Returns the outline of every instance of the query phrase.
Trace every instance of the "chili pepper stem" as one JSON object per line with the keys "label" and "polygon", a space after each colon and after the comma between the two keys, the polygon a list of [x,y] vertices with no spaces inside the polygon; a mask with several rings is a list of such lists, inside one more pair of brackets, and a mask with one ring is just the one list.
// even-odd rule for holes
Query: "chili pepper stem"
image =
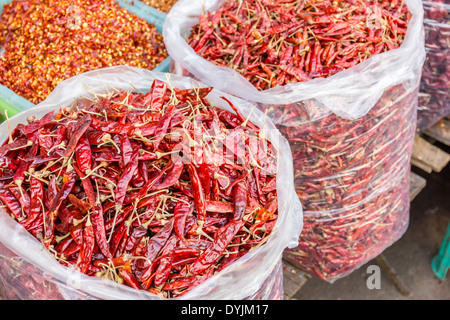
{"label": "chili pepper stem", "polygon": [[163,157],[171,154],[175,154],[180,152],[180,150],[173,150],[173,151],[162,153],[164,152],[155,151],[154,154],[156,155],[157,159],[159,159],[163,158]]}
{"label": "chili pepper stem", "polygon": [[6,119],[7,119],[9,134],[9,143],[12,143],[14,141],[12,137],[12,134],[10,120],[8,115],[8,111],[6,108],[4,111]]}
{"label": "chili pepper stem", "polygon": [[33,145],[33,142],[31,141],[26,141],[28,142],[24,145],[19,147],[13,148],[10,149],[10,151],[18,150],[20,149],[27,148]]}
{"label": "chili pepper stem", "polygon": [[38,176],[34,175],[31,173],[27,171],[26,173],[25,171],[25,175],[27,175],[31,177],[33,177],[42,182],[48,185],[49,183],[49,182],[45,180]]}
{"label": "chili pepper stem", "polygon": [[58,243],[65,239],[66,238],[72,235],[70,233],[69,231],[67,234],[61,236],[57,236],[55,237],[55,241]]}
{"label": "chili pepper stem", "polygon": [[204,236],[205,237],[211,241],[215,240],[210,236],[204,232],[203,227],[203,226],[205,222],[203,221],[197,221],[198,227],[195,232],[196,235]]}
{"label": "chili pepper stem", "polygon": [[223,190],[227,189],[230,184],[231,183],[229,178],[227,176],[219,174],[220,173],[214,172],[213,178],[216,179],[220,178],[224,178],[228,181],[227,182],[226,186],[222,187],[219,187]]}
{"label": "chili pepper stem", "polygon": [[108,133],[106,133],[106,134],[102,136],[102,139],[103,143],[99,144],[98,147],[105,145],[103,144],[111,143],[116,149],[119,155],[120,153],[121,155],[121,150],[113,140],[110,134]]}

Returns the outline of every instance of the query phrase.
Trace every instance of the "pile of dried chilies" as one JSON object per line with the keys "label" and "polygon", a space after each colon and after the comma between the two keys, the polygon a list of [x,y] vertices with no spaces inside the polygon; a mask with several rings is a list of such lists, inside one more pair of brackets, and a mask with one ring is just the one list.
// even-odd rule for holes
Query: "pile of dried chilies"
{"label": "pile of dried chilies", "polygon": [[351,67],[377,54],[397,48],[402,44],[408,22],[411,16],[403,1],[384,1],[350,0],[335,1],[327,0],[309,0],[305,1],[295,0],[280,1],[262,0],[230,0],[215,11],[202,14],[198,24],[194,26],[186,40],[198,55],[218,65],[234,69],[261,91],[272,87],[310,80],[316,78],[326,78]]}
{"label": "pile of dried chilies", "polygon": [[119,65],[127,65],[152,70],[168,56],[162,37],[157,31],[154,25],[123,8],[115,0],[96,0],[92,1],[68,0],[29,0],[25,1],[14,1],[4,6],[0,19],[0,46],[5,50],[0,57],[0,83],[35,104],[44,100],[60,81],[90,70]]}
{"label": "pile of dried chilies", "polygon": [[[258,107],[265,110],[291,145],[294,161],[295,187],[304,209],[304,224],[298,247],[286,250],[284,258],[296,266],[329,282],[347,275],[376,256],[401,237],[407,227],[409,219],[409,160],[411,155],[415,128],[418,89],[400,84],[387,88],[374,106],[366,115],[355,120],[347,120],[325,110],[322,104],[314,99],[279,105],[258,103]],[[323,1],[256,1],[252,0],[234,1],[230,0],[213,12],[207,12],[199,16],[199,23],[193,27],[186,41],[199,56],[219,66],[231,68],[242,75],[259,91],[318,78],[326,78],[358,64],[375,55],[398,48],[402,45],[412,15],[403,1],[367,1],[363,0]]]}
{"label": "pile of dried chilies", "polygon": [[450,114],[450,65],[449,61],[450,53],[450,4],[446,3],[442,0],[437,0],[433,1],[424,1],[425,18],[424,22],[425,34],[425,45],[427,56],[424,66],[421,81],[421,89],[419,99],[418,120],[417,125],[418,129],[423,130],[427,129],[444,117]]}
{"label": "pile of dried chilies", "polygon": [[276,186],[277,152],[258,127],[249,121],[224,97],[236,114],[213,106],[206,97],[213,88],[176,89],[161,80],[154,80],[148,93],[118,91],[95,99],[78,101],[73,106],[49,113],[40,119],[30,118],[27,124],[19,124],[0,148],[0,199],[9,214],[48,249],[62,265],[74,268],[87,275],[105,278],[168,298],[180,297],[197,285],[233,263],[249,251],[265,243],[272,232],[278,216],[278,207]]}

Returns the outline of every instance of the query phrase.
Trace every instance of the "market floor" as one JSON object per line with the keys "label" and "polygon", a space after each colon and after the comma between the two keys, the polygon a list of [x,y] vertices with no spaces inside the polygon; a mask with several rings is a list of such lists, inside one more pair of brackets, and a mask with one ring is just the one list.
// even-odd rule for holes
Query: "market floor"
{"label": "market floor", "polygon": [[[433,273],[431,267],[431,260],[438,252],[448,225],[450,221],[450,163],[439,173],[428,174],[413,167],[413,171],[427,179],[427,185],[411,203],[409,227],[401,239],[386,249],[383,253],[389,263],[393,268],[410,294],[406,296],[400,292],[386,272],[380,267],[380,289],[368,289],[367,282],[372,283],[372,272],[369,266],[378,265],[375,259],[364,265],[346,277],[337,280],[332,284],[317,278],[309,278],[305,284],[293,298],[300,300],[431,300],[450,300],[450,269],[444,281],[440,281]],[[444,148],[448,153],[450,148]]]}

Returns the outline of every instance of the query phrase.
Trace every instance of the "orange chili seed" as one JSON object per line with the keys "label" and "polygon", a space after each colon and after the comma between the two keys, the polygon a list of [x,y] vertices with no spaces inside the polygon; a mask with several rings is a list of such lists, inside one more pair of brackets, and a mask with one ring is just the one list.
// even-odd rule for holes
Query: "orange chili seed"
{"label": "orange chili seed", "polygon": [[178,0],[143,0],[144,3],[161,11],[165,13],[168,13],[172,7]]}

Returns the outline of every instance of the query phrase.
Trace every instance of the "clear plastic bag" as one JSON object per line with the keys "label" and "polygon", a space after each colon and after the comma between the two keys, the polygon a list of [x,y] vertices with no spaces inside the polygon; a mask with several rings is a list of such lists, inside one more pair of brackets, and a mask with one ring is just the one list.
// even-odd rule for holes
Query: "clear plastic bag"
{"label": "clear plastic bag", "polygon": [[[295,195],[293,181],[292,156],[288,143],[265,115],[255,109],[249,120],[264,129],[266,136],[278,150],[277,186],[279,210],[280,213],[273,231],[266,243],[248,253],[231,265],[187,293],[181,299],[234,299],[239,300],[247,298],[263,299],[282,298],[279,267],[283,250],[287,247],[295,247],[303,224],[301,203]],[[157,296],[142,290],[135,290],[112,281],[88,276],[59,264],[51,253],[46,250],[42,244],[17,223],[2,209],[0,213],[0,246],[1,250],[0,285],[2,294],[5,298],[24,299],[161,299]],[[120,66],[91,71],[64,81],[42,102],[35,107],[10,118],[9,125],[13,128],[20,123],[25,123],[27,117],[31,115],[39,118],[51,110],[70,106],[77,97],[91,98],[95,95],[112,89],[137,90],[146,91],[155,78],[167,82],[180,89],[198,87],[198,83],[189,78],[124,66]],[[226,96],[242,113],[249,113],[253,105],[214,89],[208,96],[209,101],[214,105],[233,112],[227,103],[219,97]],[[4,122],[0,127],[0,140],[5,141],[8,137],[8,123]]]}
{"label": "clear plastic bag", "polygon": [[417,98],[417,89],[413,91],[405,90],[401,84],[388,89],[376,105],[368,114],[356,120],[339,119],[334,114],[312,122],[307,126],[285,126],[279,128],[290,141],[294,159],[295,180],[296,190],[304,206],[304,226],[297,248],[285,250],[284,258],[300,268],[325,280],[331,282],[348,274],[381,253],[386,248],[399,239],[407,229],[409,218],[409,190],[410,160],[415,130]]}
{"label": "clear plastic bag", "polygon": [[271,118],[290,143],[293,153],[296,191],[300,198],[304,209],[304,227],[299,240],[299,246],[285,251],[284,258],[296,266],[330,282],[347,275],[377,255],[401,237],[407,227],[409,219],[409,186],[410,160],[416,123],[418,92],[422,67],[425,58],[422,2],[415,0],[404,1],[412,15],[404,41],[400,48],[376,55],[355,66],[325,79],[320,78],[260,91],[234,70],[216,66],[197,55],[183,38],[198,21],[202,11],[215,11],[224,1],[211,0],[198,5],[182,0],[172,8],[166,19],[163,33],[171,59],[171,71],[178,74],[188,75],[255,104]]}
{"label": "clear plastic bag", "polygon": [[[51,275],[27,262],[15,254],[0,243],[0,298],[7,300],[95,300],[99,297],[88,294],[81,290],[78,290],[78,286],[74,283],[63,284]],[[242,299],[243,300],[282,300],[284,295],[282,262],[280,260],[255,293]],[[130,290],[126,286],[125,290]],[[113,299],[119,298],[114,296]]]}
{"label": "clear plastic bag", "polygon": [[423,3],[425,14],[424,26],[425,32],[425,37],[426,59],[423,69],[420,92],[418,112],[418,121],[417,126],[419,130],[423,130],[427,129],[444,117],[450,114],[450,32],[450,5],[442,1],[435,1],[429,2],[427,1]]}

